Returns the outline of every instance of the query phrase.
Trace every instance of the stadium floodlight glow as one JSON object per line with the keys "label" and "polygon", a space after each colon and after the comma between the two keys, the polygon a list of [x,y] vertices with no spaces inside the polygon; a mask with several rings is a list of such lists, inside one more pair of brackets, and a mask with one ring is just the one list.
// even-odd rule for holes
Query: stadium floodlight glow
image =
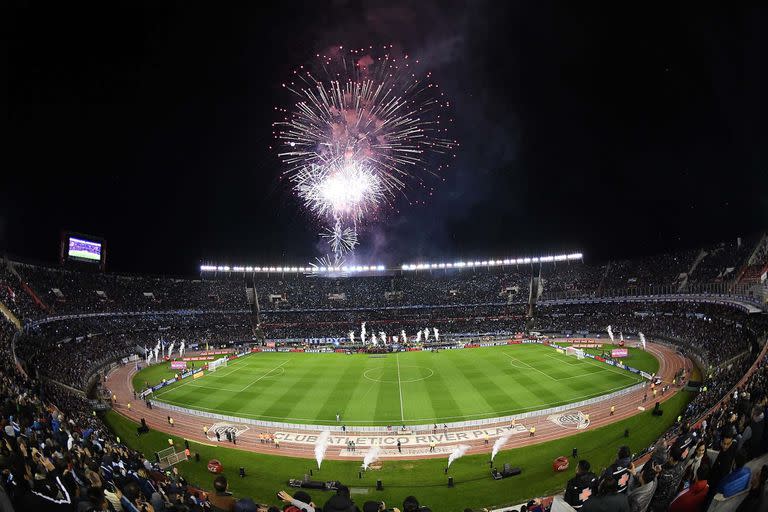
{"label": "stadium floodlight glow", "polygon": [[517,265],[541,263],[549,263],[578,260],[584,259],[582,253],[573,253],[569,254],[550,255],[534,257],[527,257],[483,260],[459,261],[444,263],[420,263],[403,264],[399,267],[404,271],[409,271],[431,269],[459,268],[494,267],[505,265]]}

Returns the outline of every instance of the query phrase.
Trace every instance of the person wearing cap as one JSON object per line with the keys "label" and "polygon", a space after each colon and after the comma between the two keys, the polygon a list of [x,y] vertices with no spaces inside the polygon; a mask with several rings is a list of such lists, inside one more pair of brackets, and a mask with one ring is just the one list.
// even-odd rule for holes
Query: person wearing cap
{"label": "person wearing cap", "polygon": [[315,504],[311,501],[311,497],[305,492],[300,490],[292,496],[281,489],[277,494],[280,499],[285,503],[293,506],[300,510],[307,512],[315,512]]}

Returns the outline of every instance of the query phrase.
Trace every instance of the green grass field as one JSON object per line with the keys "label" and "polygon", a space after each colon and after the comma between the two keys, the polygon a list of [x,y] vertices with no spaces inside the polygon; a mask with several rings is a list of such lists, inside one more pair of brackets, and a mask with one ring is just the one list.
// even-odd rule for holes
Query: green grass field
{"label": "green grass field", "polygon": [[[477,509],[493,505],[516,504],[531,497],[562,491],[567,480],[573,476],[573,470],[555,474],[550,465],[556,457],[570,454],[573,447],[579,448],[579,457],[590,461],[594,470],[598,472],[612,462],[620,445],[628,444],[634,453],[647,447],[669,428],[692,395],[683,391],[664,403],[664,416],[652,416],[649,411],[601,428],[593,429],[568,437],[527,447],[503,451],[497,455],[496,462],[499,467],[506,461],[522,468],[521,475],[499,481],[491,480],[487,454],[465,456],[454,463],[450,473],[456,481],[455,488],[448,488],[443,470],[446,459],[397,461],[385,460],[381,470],[369,472],[358,480],[358,471],[361,461],[324,460],[321,471],[315,471],[314,478],[318,480],[339,480],[352,488],[355,501],[361,507],[366,500],[385,500],[388,506],[401,506],[403,499],[412,494],[434,510],[444,512],[462,512],[466,506]],[[259,501],[278,505],[274,494],[280,489],[287,489],[288,478],[300,478],[316,465],[314,460],[252,453],[217,445],[190,442],[191,450],[200,454],[201,462],[180,462],[179,469],[192,483],[211,490],[213,477],[206,469],[206,462],[212,458],[221,460],[232,491],[239,497],[249,496]],[[105,418],[113,430],[126,444],[151,456],[154,451],[166,448],[169,435],[155,431],[136,437],[136,424],[114,412],[108,412]],[[313,490],[311,495],[318,504],[324,504],[331,494]],[[248,475],[244,480],[237,476],[239,466],[245,467]],[[375,490],[376,479],[382,479],[384,491]],[[183,446],[183,440],[173,435],[177,446]],[[624,429],[630,429],[630,438],[623,438]]]}
{"label": "green grass field", "polygon": [[[319,424],[335,424],[335,413],[341,413],[343,423],[350,425],[367,425],[443,423],[508,415],[566,404],[613,392],[639,382],[639,376],[590,359],[580,360],[560,354],[548,347],[532,344],[443,351],[438,353],[414,352],[374,356],[363,354],[259,353],[231,362],[228,366],[197,380],[187,379],[158,391],[155,398],[170,404],[252,419]],[[133,377],[134,386],[140,390],[146,382],[153,384],[173,375],[167,362],[143,370]],[[632,349],[626,363],[653,373],[658,367],[658,361],[649,353]]]}

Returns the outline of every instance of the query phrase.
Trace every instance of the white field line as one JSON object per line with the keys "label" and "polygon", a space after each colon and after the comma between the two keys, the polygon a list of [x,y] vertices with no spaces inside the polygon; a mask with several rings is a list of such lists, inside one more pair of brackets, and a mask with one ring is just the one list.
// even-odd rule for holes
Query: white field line
{"label": "white field line", "polygon": [[[601,371],[611,371],[618,374],[628,378],[635,380],[627,371],[618,369],[606,363],[601,363],[592,359],[592,358],[585,357],[582,361],[589,363],[596,366],[600,367]],[[543,354],[548,357],[562,362],[560,358],[553,356],[549,354]],[[601,373],[599,372],[592,372],[595,373]],[[571,377],[565,377],[568,378],[573,378]]]}
{"label": "white field line", "polygon": [[268,371],[268,372],[256,379],[239,391],[237,392],[239,393],[243,392],[251,386],[264,378],[274,371],[280,368],[284,365],[288,363],[290,360],[285,360],[284,362]]}
{"label": "white field line", "polygon": [[193,382],[195,381],[190,377],[188,377],[188,381],[184,382],[177,386],[170,386],[168,390],[167,388],[166,390],[159,393],[153,394],[153,398],[157,398],[166,394],[169,392],[174,391],[180,388]]}
{"label": "white field line", "polygon": [[400,403],[401,421],[404,421],[403,401],[401,381],[400,372],[399,358],[399,354],[397,354],[396,357],[397,364],[398,380],[399,393],[400,399]]}
{"label": "white field line", "polygon": [[580,374],[578,375],[560,378],[558,379],[559,381],[578,378],[586,377],[600,373],[607,371],[609,371],[609,369],[605,368],[607,369],[601,369],[597,371],[589,373]]}
{"label": "white field line", "polygon": [[[177,386],[170,386],[169,389],[164,390],[166,391],[160,391],[162,392],[152,395],[156,398],[160,396],[162,396],[171,391],[178,389],[183,386],[190,384],[195,381],[192,377],[188,377],[188,381],[182,383]],[[245,366],[241,366],[234,371],[241,368]],[[232,390],[227,390],[230,391],[234,391]],[[216,373],[218,372],[213,372]],[[215,389],[217,388],[212,388]]]}
{"label": "white field line", "polygon": [[541,374],[554,381],[558,381],[558,379],[556,379],[551,376],[540,370],[539,370],[526,362],[518,359],[512,356],[508,353],[507,352],[503,352],[506,356],[513,360],[521,363],[525,365],[530,369],[536,371]]}
{"label": "white field line", "polygon": [[618,374],[626,378],[629,378],[636,381],[637,379],[629,372],[625,370],[620,370],[606,363],[602,363],[597,361],[590,358],[585,357],[584,361],[608,370]]}

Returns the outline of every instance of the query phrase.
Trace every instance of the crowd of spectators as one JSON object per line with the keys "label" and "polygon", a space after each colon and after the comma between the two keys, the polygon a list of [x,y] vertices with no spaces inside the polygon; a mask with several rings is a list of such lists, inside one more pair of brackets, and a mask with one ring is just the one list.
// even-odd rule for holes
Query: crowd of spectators
{"label": "crowd of spectators", "polygon": [[[214,280],[157,278],[82,271],[37,266],[15,263],[13,268],[49,309],[51,315],[65,315],[91,313],[136,311],[140,312],[184,310],[239,310],[248,308],[244,279],[223,281]],[[31,318],[43,316],[46,312],[38,309]]]}
{"label": "crowd of spectators", "polygon": [[[636,466],[631,459],[628,447],[621,446],[614,462],[598,474],[592,472],[588,460],[579,461],[573,478],[568,481],[562,497],[556,498],[551,510],[651,512],[704,512],[718,494],[721,500],[737,496],[740,500],[737,511],[755,511],[768,509],[768,464],[753,470],[745,464],[768,452],[768,431],[765,427],[765,419],[768,414],[768,357],[764,357],[750,378],[714,411],[703,419],[701,415],[733,388],[735,381],[725,388],[712,386],[697,396],[711,404],[702,411],[692,404],[677,422],[672,435],[662,438],[652,447],[650,459]],[[728,371],[738,380],[746,368],[739,366]],[[542,502],[537,499],[530,502],[535,506]],[[748,369],[755,360],[749,359]]]}
{"label": "crowd of spectators", "polygon": [[91,376],[104,364],[133,354],[144,356],[144,348],[153,348],[159,340],[180,346],[182,339],[189,349],[208,344],[212,345],[253,340],[249,317],[245,314],[204,313],[200,314],[163,314],[119,315],[99,317],[82,317],[28,325],[16,348],[17,354],[26,364],[28,371],[56,377],[57,381],[84,390]]}
{"label": "crowd of spectators", "polygon": [[[567,294],[571,296],[599,296],[607,291],[664,289],[674,292],[686,279],[692,283],[722,282],[725,269],[739,269],[753,250],[755,239],[747,242],[722,244],[706,248],[592,265],[577,261],[554,262],[526,265],[477,266],[472,268],[377,272],[373,275],[323,276],[294,273],[205,273],[202,279],[174,279],[80,271],[6,262],[0,265],[0,297],[10,302],[27,320],[44,316],[107,312],[155,312],[180,310],[231,311],[250,310],[248,290],[254,288],[262,310],[289,310],[522,303],[527,302],[531,277],[541,275],[545,298],[556,298]],[[687,276],[699,254],[705,254],[691,275]],[[31,294],[39,298],[42,304],[37,304]]]}
{"label": "crowd of spectators", "polygon": [[756,240],[752,239],[746,240],[739,239],[731,242],[725,242],[704,249],[705,255],[689,278],[690,282],[703,283],[715,281],[722,281],[735,278],[735,274],[746,261],[754,247]]}

